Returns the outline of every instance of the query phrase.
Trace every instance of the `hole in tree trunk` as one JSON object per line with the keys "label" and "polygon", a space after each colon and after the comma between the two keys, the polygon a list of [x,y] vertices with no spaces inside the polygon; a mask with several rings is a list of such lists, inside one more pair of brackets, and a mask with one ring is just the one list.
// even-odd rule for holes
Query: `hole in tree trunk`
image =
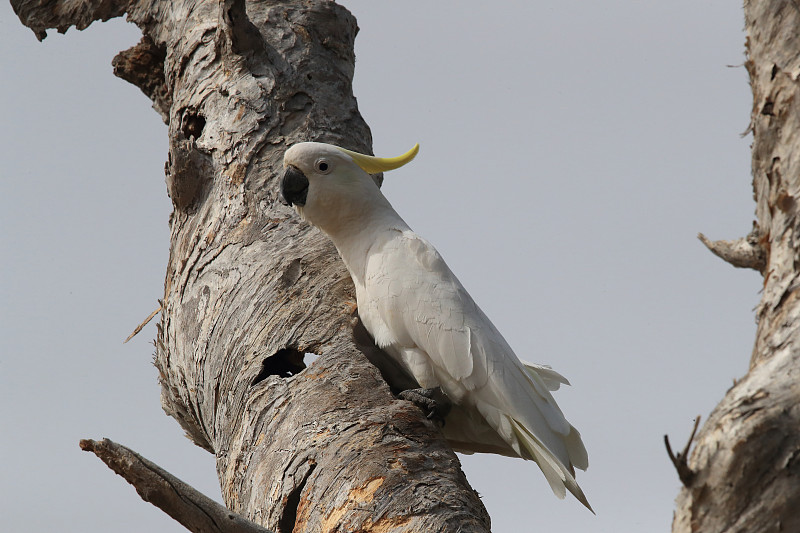
{"label": "hole in tree trunk", "polygon": [[198,140],[202,134],[206,121],[203,115],[195,111],[186,110],[182,117],[182,124],[181,128],[182,132],[187,139],[193,137]]}
{"label": "hole in tree trunk", "polygon": [[275,375],[284,378],[292,377],[307,368],[305,358],[309,357],[309,365],[318,357],[316,355],[302,352],[294,348],[284,348],[279,350],[273,355],[265,359],[262,363],[262,369],[252,382],[253,386],[271,376]]}

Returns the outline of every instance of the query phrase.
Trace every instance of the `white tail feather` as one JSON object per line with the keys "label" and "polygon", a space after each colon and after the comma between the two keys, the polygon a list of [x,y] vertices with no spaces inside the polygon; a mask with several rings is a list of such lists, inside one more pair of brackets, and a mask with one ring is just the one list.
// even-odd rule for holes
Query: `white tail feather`
{"label": "white tail feather", "polygon": [[588,461],[586,451],[580,439],[579,433],[570,425],[571,430],[567,436],[559,435],[566,451],[566,464],[554,453],[522,423],[486,402],[477,402],[476,407],[488,423],[495,428],[503,440],[507,442],[520,457],[534,460],[539,466],[555,495],[563,500],[567,490],[592,512],[594,512],[574,477],[573,465],[585,470]]}
{"label": "white tail feather", "polygon": [[563,465],[554,454],[547,449],[531,432],[516,420],[510,419],[515,434],[525,448],[537,463],[541,469],[549,483],[551,488],[556,496],[562,500],[565,496],[565,489],[570,491],[581,503],[594,513],[586,497],[571,472],[571,466]]}

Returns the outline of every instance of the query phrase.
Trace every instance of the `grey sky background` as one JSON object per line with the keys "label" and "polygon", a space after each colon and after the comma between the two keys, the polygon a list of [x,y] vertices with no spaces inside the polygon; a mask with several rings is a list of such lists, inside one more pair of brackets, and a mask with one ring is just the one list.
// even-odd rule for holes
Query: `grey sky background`
{"label": "grey sky background", "polygon": [[[725,1],[621,2],[378,2],[342,0],[359,21],[355,90],[361,111],[373,130],[375,154],[395,156],[420,141],[422,151],[413,164],[387,175],[383,191],[414,229],[433,242],[522,359],[550,364],[573,382],[555,396],[569,419],[582,432],[590,455],[590,469],[577,477],[598,515],[593,517],[573,499],[556,500],[535,464],[488,455],[460,456],[468,477],[491,513],[494,531],[633,532],[668,530],[679,481],[663,449],[665,432],[681,448],[698,413],[705,417],[736,378],[746,372],[755,330],[753,315],[761,284],[758,274],[733,269],[707,252],[694,236],[700,230],[712,238],[736,238],[750,231],[753,210],[747,127],[751,102],[745,69],[741,5]],[[37,42],[4,1],[0,6],[0,351],[0,529],[11,531],[183,531],[92,455],[79,451],[78,439],[109,437],[134,449],[219,500],[213,457],[184,438],[178,424],[161,412],[156,371],[151,363],[154,322],[125,346],[121,341],[159,304],[168,252],[168,201],[162,172],[167,153],[166,127],[137,88],[112,76],[111,58],[139,40],[139,29],[118,19]]]}

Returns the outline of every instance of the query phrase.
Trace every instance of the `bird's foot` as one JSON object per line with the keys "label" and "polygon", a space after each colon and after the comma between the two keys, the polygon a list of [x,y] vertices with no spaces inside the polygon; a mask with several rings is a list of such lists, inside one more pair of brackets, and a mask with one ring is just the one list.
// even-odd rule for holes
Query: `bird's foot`
{"label": "bird's foot", "polygon": [[423,411],[429,419],[444,427],[445,423],[445,418],[452,408],[452,403],[446,395],[442,391],[440,387],[426,389],[422,388],[405,390],[398,394],[399,398],[413,403]]}

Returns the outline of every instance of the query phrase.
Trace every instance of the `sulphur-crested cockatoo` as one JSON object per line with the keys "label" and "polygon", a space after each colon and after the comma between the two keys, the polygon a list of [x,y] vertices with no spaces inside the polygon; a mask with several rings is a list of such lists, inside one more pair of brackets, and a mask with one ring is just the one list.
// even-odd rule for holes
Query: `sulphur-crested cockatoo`
{"label": "sulphur-crested cockatoo", "polygon": [[284,202],[294,206],[301,217],[331,237],[355,283],[359,316],[376,343],[425,389],[440,388],[453,405],[442,431],[455,450],[465,453],[489,452],[535,460],[556,495],[563,499],[566,489],[591,510],[574,476],[574,468],[587,469],[587,454],[579,433],[566,419],[550,393],[567,380],[548,367],[521,362],[493,324],[479,308],[433,246],[411,230],[386,199],[370,174],[396,169],[414,159],[419,146],[396,158],[375,158],[324,143],[306,142],[293,145],[284,155],[285,172],[280,183]]}

